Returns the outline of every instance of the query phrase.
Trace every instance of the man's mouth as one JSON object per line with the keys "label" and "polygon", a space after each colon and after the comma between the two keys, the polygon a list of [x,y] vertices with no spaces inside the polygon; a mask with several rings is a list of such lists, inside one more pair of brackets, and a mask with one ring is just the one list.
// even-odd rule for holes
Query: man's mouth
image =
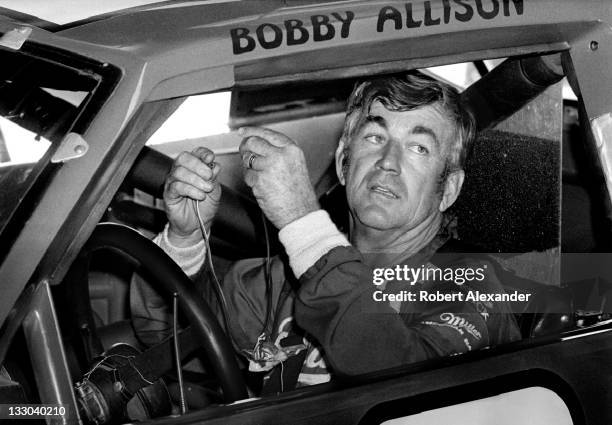
{"label": "man's mouth", "polygon": [[388,188],[380,185],[374,185],[369,189],[372,191],[386,197],[390,199],[399,199],[399,196],[397,195],[392,191]]}

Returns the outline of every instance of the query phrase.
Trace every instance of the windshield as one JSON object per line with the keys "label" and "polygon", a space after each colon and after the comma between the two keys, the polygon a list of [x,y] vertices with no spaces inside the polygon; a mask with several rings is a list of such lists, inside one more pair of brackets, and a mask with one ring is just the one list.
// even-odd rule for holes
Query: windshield
{"label": "windshield", "polygon": [[0,69],[0,234],[44,168],[51,160],[51,156],[55,148],[70,129],[98,82],[95,78],[63,65],[19,52],[0,51],[0,61],[3,65]]}

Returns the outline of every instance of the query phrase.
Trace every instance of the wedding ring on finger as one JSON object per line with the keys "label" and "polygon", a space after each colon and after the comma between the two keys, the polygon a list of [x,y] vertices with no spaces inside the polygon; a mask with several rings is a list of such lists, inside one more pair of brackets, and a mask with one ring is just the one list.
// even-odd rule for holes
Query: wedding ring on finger
{"label": "wedding ring on finger", "polygon": [[248,159],[247,169],[253,169],[253,163],[256,158],[257,155],[251,153]]}

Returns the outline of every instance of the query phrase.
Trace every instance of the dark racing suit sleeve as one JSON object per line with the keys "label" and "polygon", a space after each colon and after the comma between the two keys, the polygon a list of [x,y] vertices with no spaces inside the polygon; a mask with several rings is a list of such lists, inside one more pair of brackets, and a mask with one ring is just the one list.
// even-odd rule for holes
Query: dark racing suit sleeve
{"label": "dark racing suit sleeve", "polygon": [[372,269],[365,264],[360,253],[354,247],[336,247],[319,259],[300,279],[301,284],[295,304],[295,317],[298,324],[317,339],[326,352],[328,362],[336,373],[351,375],[365,373],[442,356],[457,354],[489,345],[489,338],[486,321],[473,304],[462,302],[431,303],[414,312],[399,314],[386,302],[376,302],[373,298]]}

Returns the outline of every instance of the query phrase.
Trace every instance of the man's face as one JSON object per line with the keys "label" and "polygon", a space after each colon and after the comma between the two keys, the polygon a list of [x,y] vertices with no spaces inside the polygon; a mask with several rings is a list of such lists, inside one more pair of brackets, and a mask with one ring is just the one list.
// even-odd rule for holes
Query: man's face
{"label": "man's face", "polygon": [[349,149],[349,163],[345,178],[348,203],[356,225],[378,230],[398,230],[403,232],[414,228],[431,216],[448,207],[442,203],[445,186],[440,190],[440,177],[444,169],[452,133],[452,124],[435,107],[427,106],[408,111],[400,112],[387,110],[379,101],[374,101],[361,128],[351,139]]}

